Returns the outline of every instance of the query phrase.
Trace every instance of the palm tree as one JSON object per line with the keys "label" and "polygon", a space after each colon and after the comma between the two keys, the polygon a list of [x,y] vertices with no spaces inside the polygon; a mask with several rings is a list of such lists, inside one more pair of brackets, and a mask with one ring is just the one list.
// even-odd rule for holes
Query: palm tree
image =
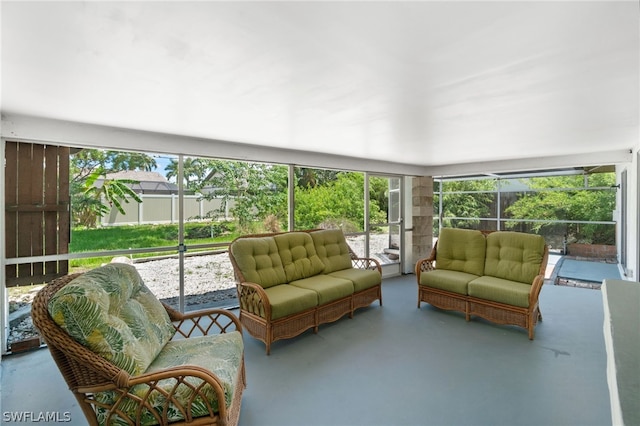
{"label": "palm tree", "polygon": [[[188,157],[183,160],[183,170],[184,184],[187,190],[197,191],[201,189],[211,169],[211,160]],[[165,168],[166,173],[165,175],[167,179],[175,178],[177,181],[178,173],[178,159],[171,159],[169,164]]]}

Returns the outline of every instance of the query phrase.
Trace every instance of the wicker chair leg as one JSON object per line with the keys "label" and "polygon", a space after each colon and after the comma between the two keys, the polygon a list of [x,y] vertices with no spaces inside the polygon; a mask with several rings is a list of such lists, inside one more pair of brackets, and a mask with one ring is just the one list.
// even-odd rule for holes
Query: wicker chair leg
{"label": "wicker chair leg", "polygon": [[271,344],[273,341],[273,331],[270,323],[267,327],[268,327],[265,340],[266,350],[266,355],[270,355],[270,352]]}
{"label": "wicker chair leg", "polygon": [[83,394],[72,390],[72,391],[82,410],[85,416],[88,421],[90,426],[98,426],[99,424],[97,420],[96,415],[93,408],[85,399]]}

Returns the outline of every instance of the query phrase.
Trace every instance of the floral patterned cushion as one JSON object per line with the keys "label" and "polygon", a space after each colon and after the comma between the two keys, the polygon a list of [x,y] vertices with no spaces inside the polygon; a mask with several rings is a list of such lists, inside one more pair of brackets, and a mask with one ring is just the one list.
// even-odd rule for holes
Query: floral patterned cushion
{"label": "floral patterned cushion", "polygon": [[56,293],[49,302],[48,309],[52,319],[74,339],[130,374],[136,375],[145,371],[175,333],[175,329],[162,305],[144,284],[135,267],[127,264],[112,263],[80,275]]}
{"label": "floral patterned cushion", "polygon": [[[170,341],[149,367],[147,373],[159,371],[170,367],[186,365],[196,365],[211,371],[221,379],[225,394],[225,405],[230,407],[235,387],[243,385],[236,380],[242,359],[243,343],[240,332],[234,331],[227,333]],[[165,394],[173,393],[173,397],[183,406],[188,406],[192,398],[191,408],[193,417],[206,416],[209,412],[207,408],[208,403],[217,412],[219,403],[212,388],[208,385],[203,386],[202,392],[206,397],[207,402],[200,397],[193,398],[194,390],[190,387],[181,383],[174,391],[176,379],[163,379],[158,384],[158,388],[149,393],[150,386],[143,384],[134,386],[128,392],[135,397],[143,398],[147,397],[149,403],[160,416],[163,410],[163,405],[166,400]],[[110,405],[117,405],[113,408],[133,419],[139,406],[126,396],[117,402],[119,394],[114,390],[95,394],[98,402]],[[184,420],[184,414],[171,403],[166,417],[169,422]],[[145,410],[141,416],[140,425],[155,425],[157,421],[150,410]],[[108,412],[104,409],[98,408],[97,413],[100,424],[106,424]],[[109,425],[130,424],[117,415],[109,418]],[[202,379],[190,377],[185,380],[196,388],[202,383]]]}

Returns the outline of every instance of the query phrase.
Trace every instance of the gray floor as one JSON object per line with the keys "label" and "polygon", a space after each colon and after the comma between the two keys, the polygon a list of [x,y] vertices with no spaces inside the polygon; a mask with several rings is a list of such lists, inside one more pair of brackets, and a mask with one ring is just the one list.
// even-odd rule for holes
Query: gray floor
{"label": "gray floor", "polygon": [[561,262],[557,277],[582,281],[602,283],[603,279],[622,279],[619,269],[618,264],[601,262],[589,262],[565,258]]}
{"label": "gray floor", "polygon": [[[599,290],[547,285],[543,289],[540,300],[544,320],[536,329],[536,339],[529,342],[526,331],[514,327],[494,325],[478,318],[467,323],[461,314],[441,311],[424,304],[420,310],[416,308],[417,289],[414,275],[384,280],[383,288],[384,306],[375,305],[358,311],[353,319],[346,318],[320,328],[319,335],[308,332],[294,339],[274,343],[270,357],[264,354],[264,344],[245,336],[248,387],[244,395],[240,425],[607,425],[611,424],[603,330],[602,296]],[[70,412],[72,424],[84,424],[84,419],[46,349],[2,358],[2,412]]]}

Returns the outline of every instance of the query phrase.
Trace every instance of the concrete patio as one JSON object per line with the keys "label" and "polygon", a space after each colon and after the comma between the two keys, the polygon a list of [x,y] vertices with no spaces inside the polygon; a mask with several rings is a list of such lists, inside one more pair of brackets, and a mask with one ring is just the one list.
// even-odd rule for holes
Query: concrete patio
{"label": "concrete patio", "polygon": [[[416,308],[417,295],[415,275],[385,279],[383,286],[383,307],[373,305],[357,312],[353,319],[344,318],[321,328],[318,334],[307,332],[297,338],[274,343],[271,356],[266,356],[263,344],[245,334],[248,387],[245,392],[240,425],[601,425],[612,424],[606,373],[606,355],[603,336],[603,304],[600,290],[550,285],[543,287],[540,303],[544,320],[537,325],[535,341],[528,341],[525,329],[491,324],[477,317],[466,323],[462,314],[442,311],[427,305]],[[70,417],[70,424],[85,424],[85,419],[46,348],[2,358],[1,412],[6,413],[40,413],[55,412]],[[588,269],[591,262],[580,262]]]}

